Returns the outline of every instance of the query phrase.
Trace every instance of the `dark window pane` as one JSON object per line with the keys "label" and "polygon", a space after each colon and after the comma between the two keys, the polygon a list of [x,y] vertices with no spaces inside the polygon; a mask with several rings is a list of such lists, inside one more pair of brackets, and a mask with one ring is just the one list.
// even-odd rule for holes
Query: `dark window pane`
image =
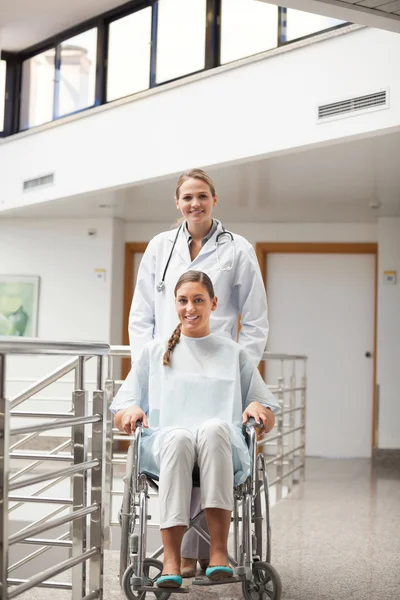
{"label": "dark window pane", "polygon": [[59,105],[57,109],[57,116],[65,115],[94,105],[95,101],[96,69],[97,35],[97,28],[94,28],[61,43],[61,56],[59,90]]}
{"label": "dark window pane", "polygon": [[158,14],[156,82],[160,83],[173,79],[204,69],[205,63],[206,17],[206,0],[163,0],[159,3]]}
{"label": "dark window pane", "polygon": [[278,7],[256,0],[222,0],[221,27],[221,64],[227,63],[277,47],[278,31]]}
{"label": "dark window pane", "polygon": [[108,61],[107,78],[107,100],[109,101],[142,91],[149,87],[151,42],[151,27],[152,11],[151,6],[111,23],[109,27]]}
{"label": "dark window pane", "polygon": [[44,52],[35,56],[28,60],[24,61],[22,71],[21,115],[20,116],[20,128],[25,129],[51,121],[53,117],[54,85],[55,71],[55,49],[51,48]]}
{"label": "dark window pane", "polygon": [[339,20],[290,8],[287,9],[286,24],[286,41],[290,41],[322,31],[346,22]]}
{"label": "dark window pane", "polygon": [[4,123],[5,101],[5,95],[6,73],[6,61],[0,59],[0,131],[4,131]]}

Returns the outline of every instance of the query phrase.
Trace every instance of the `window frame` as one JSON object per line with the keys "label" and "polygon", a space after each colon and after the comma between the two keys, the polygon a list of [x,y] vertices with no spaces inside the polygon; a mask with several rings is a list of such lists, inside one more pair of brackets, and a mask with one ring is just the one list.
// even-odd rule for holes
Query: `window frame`
{"label": "window frame", "polygon": [[[96,16],[46,39],[19,52],[14,53],[1,51],[1,58],[7,61],[4,124],[4,130],[0,133],[0,137],[6,137],[16,133],[33,129],[37,126],[20,129],[20,110],[22,91],[22,66],[25,61],[51,48],[56,49],[53,113],[52,122],[89,110],[97,106],[109,104],[120,99],[107,100],[107,72],[109,33],[109,27],[111,23],[148,7],[152,8],[150,65],[149,76],[149,89],[161,87],[169,83],[221,66],[221,12],[222,0],[206,0],[205,47],[205,60],[203,69],[158,83],[156,81],[158,10],[159,0],[130,0],[129,2]],[[62,42],[97,27],[97,44],[94,104],[70,113],[57,116],[56,111],[59,96],[60,76],[60,50]],[[286,41],[284,25],[286,18],[286,9],[278,6],[278,31],[277,48],[313,37],[322,33],[348,26],[347,22],[308,35],[291,41]]]}

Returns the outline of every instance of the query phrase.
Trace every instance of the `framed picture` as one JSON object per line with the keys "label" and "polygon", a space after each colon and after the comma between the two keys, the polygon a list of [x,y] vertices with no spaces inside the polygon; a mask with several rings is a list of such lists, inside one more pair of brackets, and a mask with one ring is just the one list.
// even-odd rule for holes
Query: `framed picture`
{"label": "framed picture", "polygon": [[39,286],[40,278],[36,276],[0,275],[0,335],[10,336],[33,337],[37,337],[39,297]]}

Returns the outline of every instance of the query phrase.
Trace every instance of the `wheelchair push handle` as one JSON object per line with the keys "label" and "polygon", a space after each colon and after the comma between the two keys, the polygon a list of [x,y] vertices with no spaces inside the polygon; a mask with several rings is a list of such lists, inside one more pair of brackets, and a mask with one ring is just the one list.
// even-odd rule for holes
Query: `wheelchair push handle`
{"label": "wheelchair push handle", "polygon": [[258,424],[256,421],[253,417],[250,417],[246,423],[245,424],[246,429],[252,427],[256,429],[260,429],[263,427],[263,423],[261,420]]}

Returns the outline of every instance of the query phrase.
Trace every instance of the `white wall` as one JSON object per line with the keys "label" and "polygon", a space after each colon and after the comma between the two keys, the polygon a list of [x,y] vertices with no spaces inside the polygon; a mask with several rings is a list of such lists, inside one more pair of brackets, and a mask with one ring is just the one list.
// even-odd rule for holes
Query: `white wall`
{"label": "white wall", "polygon": [[[132,183],[179,172],[192,165],[213,165],[255,156],[267,155],[311,144],[398,127],[400,122],[400,84],[396,58],[400,51],[400,36],[379,30],[362,29],[296,48],[296,43],[283,52],[272,53],[262,59],[212,73],[158,89],[107,109],[94,109],[69,122],[60,122],[35,133],[6,140],[0,146],[0,210],[9,208]],[[320,124],[316,122],[316,105],[381,90],[390,87],[390,109]],[[55,185],[23,194],[21,181],[55,172]]]}
{"label": "white wall", "polygon": [[[111,306],[120,304],[121,290],[122,253],[113,252],[114,245],[118,248],[121,226],[110,219],[45,219],[41,220],[13,219],[0,219],[0,274],[40,275],[40,287],[38,337],[45,339],[68,340],[114,341],[121,343],[116,333],[118,329],[122,332],[120,322],[121,308],[112,316]],[[43,357],[35,359],[20,356],[9,360],[7,372],[9,382],[6,395],[13,395],[56,366],[65,363],[67,357]],[[106,276],[104,281],[96,280],[95,268],[105,268]],[[64,396],[64,388],[61,384],[58,392],[51,391],[51,395]],[[88,229],[96,229],[96,236],[88,236]]]}
{"label": "white wall", "polygon": [[[379,253],[378,274],[379,281],[378,292],[378,327],[377,350],[378,363],[377,368],[377,382],[379,386],[379,422],[378,437],[379,447],[391,449],[400,447],[400,218],[385,218],[379,219],[378,230]],[[384,270],[397,270],[397,285],[388,285],[384,283]]]}

